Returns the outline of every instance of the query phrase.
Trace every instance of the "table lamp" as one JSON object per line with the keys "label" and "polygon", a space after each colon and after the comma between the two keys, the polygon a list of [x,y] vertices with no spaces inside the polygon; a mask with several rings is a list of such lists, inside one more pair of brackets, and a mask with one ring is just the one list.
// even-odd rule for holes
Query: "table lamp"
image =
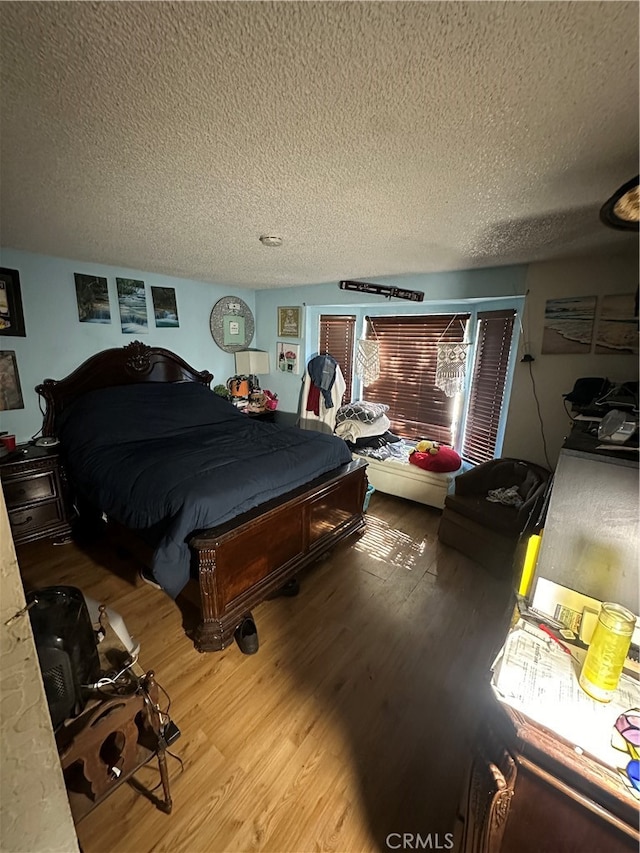
{"label": "table lamp", "polygon": [[260,390],[258,375],[268,374],[270,370],[269,354],[265,351],[254,349],[248,349],[239,351],[235,353],[235,358],[236,374],[248,376],[254,390]]}

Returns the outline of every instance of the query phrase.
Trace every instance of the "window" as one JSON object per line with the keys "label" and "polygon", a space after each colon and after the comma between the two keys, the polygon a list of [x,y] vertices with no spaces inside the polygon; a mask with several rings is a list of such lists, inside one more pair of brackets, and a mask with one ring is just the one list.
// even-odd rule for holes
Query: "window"
{"label": "window", "polygon": [[401,316],[368,317],[367,337],[377,339],[380,345],[380,377],[364,389],[364,398],[389,405],[388,415],[393,432],[405,438],[425,438],[449,444],[452,440],[455,398],[449,398],[435,386],[437,355],[437,343],[442,342],[462,342],[464,338],[464,326],[470,315],[466,313],[453,315]]}
{"label": "window", "polygon": [[342,399],[343,403],[352,401],[352,386],[354,343],[356,316],[347,315],[320,315],[320,330],[318,354],[330,354],[338,362],[346,384],[346,389]]}
{"label": "window", "polygon": [[479,312],[476,350],[461,455],[466,460],[475,464],[493,459],[497,440],[510,352],[515,314],[514,310]]}

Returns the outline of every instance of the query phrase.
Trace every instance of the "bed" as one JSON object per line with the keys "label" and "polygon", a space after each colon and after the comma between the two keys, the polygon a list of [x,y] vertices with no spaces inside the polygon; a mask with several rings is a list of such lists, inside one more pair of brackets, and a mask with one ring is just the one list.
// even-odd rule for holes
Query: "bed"
{"label": "bed", "polygon": [[135,341],[124,347],[106,350],[90,358],[63,380],[46,379],[36,390],[45,401],[43,435],[59,437],[64,465],[80,515],[104,515],[146,543],[152,555],[151,568],[158,583],[174,598],[198,586],[199,623],[193,639],[200,652],[222,650],[233,640],[235,630],[249,610],[283,587],[292,577],[339,542],[364,529],[363,504],[367,485],[365,461],[353,461],[345,443],[336,437],[254,421],[208,389],[213,377],[208,371],[196,371],[174,352]]}

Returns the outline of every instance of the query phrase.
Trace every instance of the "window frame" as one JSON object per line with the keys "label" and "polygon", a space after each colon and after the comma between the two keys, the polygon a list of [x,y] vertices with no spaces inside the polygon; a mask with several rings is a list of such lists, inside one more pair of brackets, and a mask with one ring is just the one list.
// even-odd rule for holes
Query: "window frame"
{"label": "window frame", "polygon": [[[318,341],[319,329],[319,318],[321,314],[356,315],[356,322],[354,347],[365,332],[365,316],[411,314],[441,314],[470,313],[471,318],[468,324],[468,337],[471,344],[467,365],[472,365],[475,358],[477,319],[480,312],[513,308],[516,312],[499,426],[495,451],[496,457],[501,456],[519,344],[522,334],[521,320],[525,305],[525,294],[521,293],[507,296],[451,299],[436,299],[423,302],[418,306],[414,303],[397,301],[389,302],[371,302],[369,297],[356,297],[362,301],[349,301],[339,305],[331,304],[306,305],[305,310],[306,333],[305,338],[305,362],[318,353],[314,348]],[[463,396],[455,424],[454,447],[460,444],[467,416],[471,368],[468,368]],[[354,400],[363,399],[363,384],[361,378],[353,376],[352,396]],[[474,466],[463,461],[463,469]]]}

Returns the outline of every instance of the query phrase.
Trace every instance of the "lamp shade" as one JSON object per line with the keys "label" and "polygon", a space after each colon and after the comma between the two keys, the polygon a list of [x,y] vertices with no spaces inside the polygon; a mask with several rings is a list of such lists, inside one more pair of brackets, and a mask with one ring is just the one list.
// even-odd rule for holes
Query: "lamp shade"
{"label": "lamp shade", "polygon": [[270,370],[269,356],[268,352],[259,350],[244,350],[235,352],[235,357],[236,373],[242,375],[259,375],[268,374]]}

